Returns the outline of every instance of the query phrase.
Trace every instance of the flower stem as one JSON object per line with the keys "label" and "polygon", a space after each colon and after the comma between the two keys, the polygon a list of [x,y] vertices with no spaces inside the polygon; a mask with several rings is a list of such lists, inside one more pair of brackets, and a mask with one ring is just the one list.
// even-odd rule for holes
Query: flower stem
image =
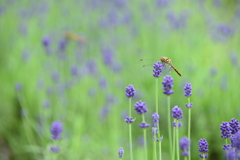
{"label": "flower stem", "polygon": [[[155,95],[156,95],[155,99],[156,103],[156,112],[159,116],[158,109],[158,78],[156,78],[156,91],[155,89],[156,93]],[[158,134],[159,144],[159,160],[162,160],[161,151],[161,144],[160,137],[161,136],[160,133],[159,121],[157,125],[158,130]],[[157,158],[157,151],[155,151],[156,155],[154,156],[156,160]],[[156,139],[155,142],[153,143],[156,143]],[[154,149],[156,149],[155,147]]]}
{"label": "flower stem", "polygon": [[[190,134],[191,122],[191,108],[189,108],[188,119],[188,138],[191,144]],[[189,157],[188,155],[189,159],[190,160],[191,160],[191,146],[189,149]],[[188,97],[188,103],[190,107],[190,97]]]}
{"label": "flower stem", "polygon": [[[172,160],[175,160],[175,155],[176,141],[176,127],[173,127],[173,146],[172,150],[173,148],[172,152],[173,156],[172,154]],[[174,117],[174,122],[176,125],[176,120]]]}
{"label": "flower stem", "polygon": [[[145,156],[145,160],[147,160],[147,156],[148,158],[147,153],[147,141],[146,132],[146,128],[143,129],[144,139],[144,144]],[[145,118],[143,113],[142,116],[143,122],[145,122]]]}
{"label": "flower stem", "polygon": [[179,135],[178,131],[179,133],[178,121],[177,119],[176,124],[176,146],[177,156],[177,160],[180,160],[179,147]]}
{"label": "flower stem", "polygon": [[[132,143],[132,134],[131,123],[129,123],[129,140],[130,154],[130,160],[133,160],[133,156]],[[129,98],[129,119],[131,116],[131,98]]]}
{"label": "flower stem", "polygon": [[172,133],[171,128],[171,120],[170,116],[171,118],[170,105],[170,96],[167,96],[167,100],[168,112],[168,130],[169,138],[169,142],[170,146],[169,144],[170,149],[169,151],[170,153],[171,158],[172,156],[172,135],[171,131]]}

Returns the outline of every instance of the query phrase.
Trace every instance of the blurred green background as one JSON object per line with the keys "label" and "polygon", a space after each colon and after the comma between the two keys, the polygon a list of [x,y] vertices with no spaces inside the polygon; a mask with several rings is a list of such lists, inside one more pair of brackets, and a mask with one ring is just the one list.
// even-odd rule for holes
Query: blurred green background
{"label": "blurred green background", "polygon": [[[206,138],[209,144],[209,159],[223,159],[222,145],[226,142],[220,136],[219,126],[224,121],[229,121],[233,118],[238,118],[240,113],[239,89],[240,69],[238,60],[240,47],[240,6],[238,0],[215,0],[211,1],[201,0],[152,0],[148,1],[138,0],[82,0],[57,1],[3,0],[0,3],[0,107],[0,159],[4,160],[13,159],[23,160],[42,159],[51,159],[49,148],[52,144],[50,129],[52,122],[58,120],[62,122],[64,127],[61,140],[58,144],[62,150],[58,153],[58,159],[85,160],[101,159],[108,160],[118,159],[118,147],[124,147],[125,153],[123,159],[129,159],[128,138],[128,126],[125,121],[128,109],[128,99],[125,95],[125,89],[129,84],[133,84],[137,92],[133,99],[132,104],[139,100],[146,102],[149,111],[146,115],[146,121],[151,124],[151,115],[155,110],[155,79],[152,75],[152,64],[158,61],[161,56],[169,57],[177,69],[183,74],[181,78],[173,70],[170,74],[174,79],[174,93],[171,97],[171,107],[177,105],[183,109],[183,126],[179,129],[180,137],[187,136],[187,99],[184,95],[183,88],[186,83],[191,83],[193,87],[193,95],[190,101],[194,103],[192,110],[192,118],[191,145],[192,159],[198,159],[198,148],[197,143],[199,139]],[[169,159],[168,151],[166,96],[162,94],[161,83],[165,74],[159,78],[160,129],[164,138],[163,143],[163,160]],[[133,149],[134,159],[143,160],[142,131],[138,126],[142,118],[134,112],[133,105],[133,117],[137,118],[133,125]],[[152,147],[151,128],[148,128],[148,145],[149,159],[152,159]],[[141,58],[153,60],[140,62]],[[151,65],[142,68],[143,63]]]}

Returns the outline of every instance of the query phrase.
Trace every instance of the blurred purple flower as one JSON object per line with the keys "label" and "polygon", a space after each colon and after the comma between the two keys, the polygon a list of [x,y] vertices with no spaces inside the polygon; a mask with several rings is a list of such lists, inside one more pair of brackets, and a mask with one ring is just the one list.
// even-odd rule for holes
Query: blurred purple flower
{"label": "blurred purple flower", "polygon": [[50,106],[50,102],[48,100],[44,100],[43,102],[43,106],[44,108],[48,108]]}
{"label": "blurred purple flower", "polygon": [[152,125],[153,127],[157,127],[158,126],[159,118],[160,117],[157,113],[153,113],[152,116]]}
{"label": "blurred purple flower", "polygon": [[179,142],[181,143],[179,143],[180,147],[180,148],[182,151],[182,155],[184,156],[188,156],[189,154],[190,145],[190,141],[187,137],[183,137],[182,140],[181,138]]}
{"label": "blurred purple flower", "polygon": [[61,123],[57,121],[53,122],[50,129],[52,136],[51,138],[54,140],[58,140],[61,139],[61,135],[59,134],[61,134],[63,130],[63,126],[62,123]]}
{"label": "blurred purple flower", "polygon": [[99,80],[99,85],[101,88],[102,89],[106,89],[107,87],[107,79],[103,77],[102,76]]}
{"label": "blurred purple flower", "polygon": [[59,78],[60,76],[58,72],[54,71],[55,72],[52,72],[51,76],[53,81],[57,83],[58,81],[59,83]]}
{"label": "blurred purple flower", "polygon": [[101,108],[103,109],[100,110],[100,120],[103,121],[107,118],[108,114],[109,114],[110,108],[109,106],[105,106]]}
{"label": "blurred purple flower", "polygon": [[50,37],[46,36],[44,38],[43,36],[42,43],[44,47],[49,47],[49,46],[51,42],[51,41]]}
{"label": "blurred purple flower", "polygon": [[87,64],[86,65],[90,74],[94,76],[96,76],[97,72],[97,66],[95,60],[91,59],[87,62]]}
{"label": "blurred purple flower", "polygon": [[112,50],[113,49],[107,48],[103,48],[102,50],[102,54],[104,63],[108,66],[112,66],[114,59],[114,54]]}
{"label": "blurred purple flower", "polygon": [[120,159],[123,157],[124,151],[123,147],[120,147],[118,153]]}
{"label": "blurred purple flower", "polygon": [[78,69],[76,65],[73,65],[71,68],[71,73],[73,76],[77,76],[78,74]]}
{"label": "blurred purple flower", "polygon": [[20,92],[22,89],[22,84],[18,82],[16,83],[15,84],[15,88],[17,92]]}
{"label": "blurred purple flower", "polygon": [[156,0],[157,5],[160,7],[165,7],[169,4],[169,0]]}
{"label": "blurred purple flower", "polygon": [[50,151],[54,153],[58,153],[60,150],[61,149],[57,146],[51,146],[50,149]]}
{"label": "blurred purple flower", "polygon": [[59,48],[59,51],[64,51],[66,47],[68,40],[67,39],[63,39],[61,40],[60,40],[58,48]]}
{"label": "blurred purple flower", "polygon": [[181,13],[179,17],[178,17],[173,13],[168,13],[167,16],[168,19],[170,24],[173,28],[173,29],[177,29],[184,28],[186,25],[186,21],[188,17],[189,16],[185,13]]}

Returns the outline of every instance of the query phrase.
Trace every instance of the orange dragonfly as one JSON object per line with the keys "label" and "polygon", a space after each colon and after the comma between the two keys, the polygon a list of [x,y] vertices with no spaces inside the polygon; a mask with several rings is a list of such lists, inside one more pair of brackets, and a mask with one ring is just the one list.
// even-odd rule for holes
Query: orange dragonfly
{"label": "orange dragonfly", "polygon": [[[176,73],[180,76],[181,76],[181,73],[174,67],[170,58],[166,57],[161,57],[160,60],[164,65],[167,64],[168,65],[175,70]],[[140,59],[140,61],[143,61],[145,59]],[[144,68],[146,65],[143,65]]]}
{"label": "orange dragonfly", "polygon": [[84,43],[87,41],[85,37],[79,35],[71,32],[67,32],[66,34],[65,32],[65,38],[71,39],[79,42]]}
{"label": "orange dragonfly", "polygon": [[166,57],[161,57],[160,60],[163,64],[167,64],[172,68],[173,68],[178,75],[181,76],[181,73],[174,67],[170,58]]}

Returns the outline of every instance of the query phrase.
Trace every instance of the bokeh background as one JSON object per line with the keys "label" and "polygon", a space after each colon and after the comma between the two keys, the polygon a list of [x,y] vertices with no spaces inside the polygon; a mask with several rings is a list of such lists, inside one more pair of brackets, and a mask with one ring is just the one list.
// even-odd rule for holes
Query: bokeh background
{"label": "bokeh background", "polygon": [[[193,88],[193,95],[190,101],[194,103],[192,110],[192,118],[191,145],[192,159],[198,159],[198,148],[197,143],[199,139],[206,138],[209,144],[209,159],[224,159],[222,145],[226,142],[220,136],[219,126],[224,121],[229,121],[233,118],[238,118],[240,113],[239,89],[240,69],[239,63],[240,37],[240,6],[238,0],[214,0],[210,1],[202,0],[137,0],[77,0],[59,1],[1,0],[0,5],[0,130],[0,159],[4,160],[13,159],[21,160],[44,159],[51,159],[51,153],[49,149],[52,144],[50,129],[52,122],[59,121],[63,124],[62,140],[58,142],[61,150],[58,154],[58,159],[85,160],[102,159],[109,160],[118,159],[118,147],[124,147],[125,152],[124,159],[129,159],[128,140],[128,126],[124,120],[128,112],[128,99],[125,95],[125,89],[129,84],[133,84],[136,90],[136,96],[132,99],[133,104],[140,99],[147,103],[149,111],[146,115],[146,121],[151,124],[151,116],[155,108],[155,79],[152,75],[152,64],[158,61],[161,56],[169,57],[177,69],[183,74],[180,78],[174,71],[164,74],[159,79],[160,130],[164,138],[163,143],[163,160],[169,159],[166,108],[166,96],[162,94],[161,83],[165,74],[170,74],[174,79],[174,93],[171,97],[171,107],[177,105],[183,109],[183,125],[180,129],[180,137],[187,135],[187,99],[184,95],[183,88],[186,83],[191,83]],[[142,131],[138,126],[142,118],[134,112],[133,106],[133,117],[137,118],[133,125],[133,147],[134,159],[143,160]],[[152,146],[151,128],[148,128],[148,145],[149,159],[152,159]],[[140,62],[141,57],[146,60]]]}

